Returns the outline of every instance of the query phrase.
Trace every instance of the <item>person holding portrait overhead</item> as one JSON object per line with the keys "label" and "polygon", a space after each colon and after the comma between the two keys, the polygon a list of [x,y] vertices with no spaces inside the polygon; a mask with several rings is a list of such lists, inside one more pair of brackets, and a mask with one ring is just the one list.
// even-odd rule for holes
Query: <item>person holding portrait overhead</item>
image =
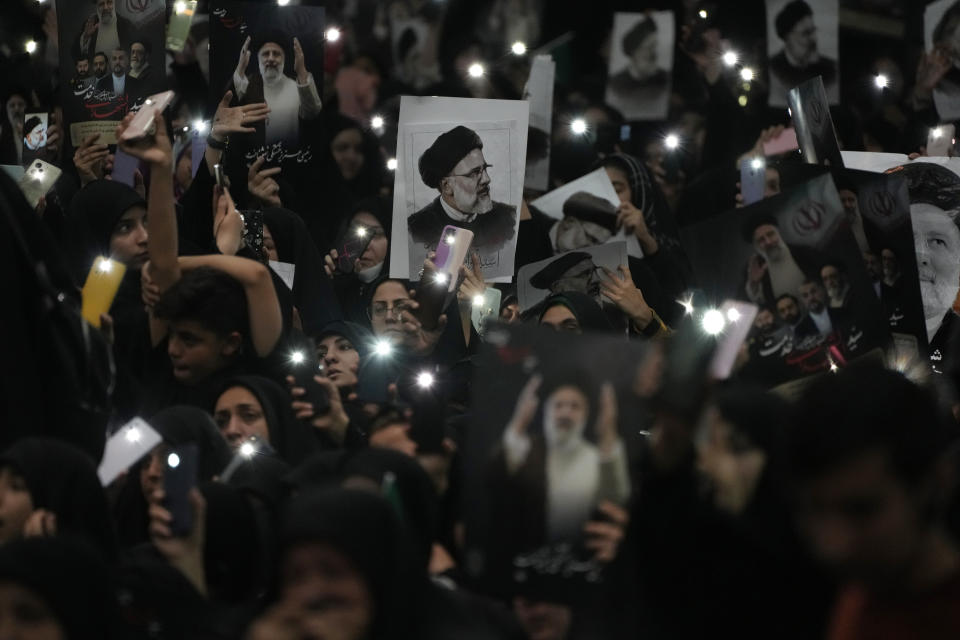
{"label": "person holding portrait overhead", "polygon": [[777,36],[783,41],[784,48],[770,60],[770,72],[788,90],[815,76],[821,75],[825,89],[829,92],[829,87],[837,82],[837,66],[836,61],[821,55],[818,50],[818,46],[812,8],[805,0],[793,0],[783,7],[775,19],[775,28]]}
{"label": "person holding portrait overhead", "polygon": [[97,52],[110,52],[119,47],[126,47],[136,36],[136,31],[132,23],[127,19],[117,14],[115,7],[115,0],[92,0],[97,10],[87,17],[80,31],[74,41],[71,51],[74,59],[79,59],[83,58],[92,59]]}
{"label": "person holding portrait overhead", "polygon": [[608,85],[611,99],[621,103],[646,104],[659,99],[667,88],[669,79],[667,72],[658,66],[658,26],[652,17],[646,16],[636,23],[626,34],[619,44],[628,61],[627,67],[610,78]]}
{"label": "person holding portrait overhead", "polygon": [[266,102],[271,111],[265,122],[265,143],[270,144],[281,141],[295,146],[299,138],[301,121],[314,120],[321,112],[321,101],[313,75],[306,67],[304,52],[297,37],[292,38],[295,79],[284,74],[284,65],[289,56],[288,44],[290,39],[281,33],[273,32],[259,39],[252,50],[256,54],[259,71],[248,76],[247,71],[251,56],[251,37],[247,37],[241,49],[239,60],[232,79],[232,90],[240,104],[245,104]]}
{"label": "person holding portrait overhead", "polygon": [[486,163],[483,153],[483,143],[477,132],[460,125],[440,135],[419,158],[418,166],[421,179],[426,186],[438,190],[439,194],[432,202],[410,216],[407,222],[411,242],[421,243],[431,249],[436,246],[443,228],[449,224],[474,232],[473,247],[489,254],[500,249],[515,235],[516,206],[493,201],[490,195],[491,178],[488,171],[493,166]]}

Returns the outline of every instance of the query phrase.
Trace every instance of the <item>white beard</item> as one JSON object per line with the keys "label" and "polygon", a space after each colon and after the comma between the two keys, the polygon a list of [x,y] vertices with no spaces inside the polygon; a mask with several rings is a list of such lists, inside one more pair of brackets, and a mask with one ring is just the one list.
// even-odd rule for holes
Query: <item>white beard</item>
{"label": "white beard", "polygon": [[460,187],[458,182],[455,179],[452,183],[453,187],[453,195],[456,208],[463,213],[468,214],[482,215],[490,212],[493,208],[492,198],[488,195],[484,197],[478,197],[468,192]]}
{"label": "white beard", "polygon": [[552,412],[548,409],[545,414],[544,419],[544,435],[549,450],[561,452],[566,451],[571,451],[577,448],[580,444],[584,442],[583,435],[586,425],[586,420],[582,421],[571,428],[566,430],[557,428],[555,420],[552,415]]}
{"label": "white beard", "polygon": [[265,84],[274,84],[282,77],[282,73],[280,67],[261,67],[261,73]]}

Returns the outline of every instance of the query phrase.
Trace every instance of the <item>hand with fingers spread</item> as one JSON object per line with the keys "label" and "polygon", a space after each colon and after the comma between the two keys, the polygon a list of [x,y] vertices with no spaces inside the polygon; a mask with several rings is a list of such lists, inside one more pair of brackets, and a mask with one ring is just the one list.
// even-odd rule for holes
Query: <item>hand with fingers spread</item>
{"label": "hand with fingers spread", "polygon": [[309,73],[305,64],[305,58],[303,50],[299,41],[296,37],[293,39],[294,53],[294,69],[296,76],[297,83],[300,85],[305,85],[308,81],[308,77]]}
{"label": "hand with fingers spread", "polygon": [[36,509],[30,515],[24,524],[23,536],[27,538],[32,537],[51,537],[57,535],[57,521],[56,514],[44,509]]}
{"label": "hand with fingers spread", "polygon": [[519,395],[512,415],[506,430],[512,432],[515,436],[526,437],[530,424],[535,416],[540,403],[538,392],[543,380],[542,374],[534,374],[529,379]]}
{"label": "hand with fingers spread", "polygon": [[154,547],[177,569],[190,581],[200,594],[206,596],[207,592],[204,559],[204,547],[206,539],[206,500],[197,488],[192,488],[188,496],[193,512],[193,527],[186,537],[174,536],[172,530],[173,517],[170,511],[163,506],[164,490],[159,488],[151,494],[149,501],[149,534]]}
{"label": "hand with fingers spread", "polygon": [[155,133],[132,141],[122,141],[122,134],[130,125],[135,114],[131,112],[120,123],[117,128],[116,136],[119,142],[118,146],[123,151],[134,157],[144,161],[159,169],[172,172],[173,161],[172,152],[172,145],[167,132],[165,120],[161,112],[155,108],[154,113]]}
{"label": "hand with fingers spread", "polygon": [[259,156],[249,168],[248,173],[248,189],[251,195],[265,205],[271,207],[281,207],[282,203],[279,194],[280,189],[279,185],[273,177],[281,172],[281,167],[263,168],[265,160],[264,156]]}
{"label": "hand with fingers spread", "polygon": [[73,161],[81,181],[81,187],[97,179],[101,179],[109,173],[105,170],[106,159],[110,156],[108,145],[96,143],[100,136],[99,132],[86,137],[75,151]]}
{"label": "hand with fingers spread", "polygon": [[211,138],[221,142],[226,142],[229,135],[236,134],[251,133],[255,131],[254,124],[265,121],[271,111],[266,103],[252,103],[234,107],[229,106],[233,99],[233,91],[227,91],[218,105],[211,124]]}
{"label": "hand with fingers spread", "polygon": [[234,73],[235,77],[245,77],[251,57],[250,45],[251,43],[251,38],[249,35],[245,40],[241,48],[236,68]]}
{"label": "hand with fingers spread", "polygon": [[339,255],[336,249],[332,249],[328,254],[324,256],[324,268],[328,277],[331,277],[338,272],[337,262]]}
{"label": "hand with fingers spread", "polygon": [[634,234],[637,238],[645,255],[648,256],[655,254],[659,248],[657,241],[650,232],[645,221],[643,212],[628,201],[620,204],[617,210],[617,226],[629,234]]}
{"label": "hand with fingers spread", "polygon": [[641,291],[635,286],[628,265],[619,265],[616,274],[603,266],[603,270],[606,277],[601,281],[601,293],[610,300],[627,315],[636,326],[642,331],[654,320],[653,310],[648,305]]}
{"label": "hand with fingers spread", "polygon": [[297,418],[301,420],[307,420],[315,428],[330,435],[335,442],[340,443],[344,441],[346,433],[350,420],[343,406],[339,391],[334,382],[326,377],[318,375],[313,378],[323,389],[329,399],[329,410],[321,416],[316,414],[312,403],[303,400],[307,390],[301,387],[294,386],[295,382],[293,376],[288,376],[287,381],[291,388],[291,395],[293,399],[291,406]]}
{"label": "hand with fingers spread", "polygon": [[406,337],[405,343],[415,355],[429,355],[438,343],[446,327],[448,320],[446,314],[441,314],[438,319],[436,327],[431,330],[425,329],[415,313],[421,305],[415,300],[417,292],[409,289],[408,294],[411,299],[409,312],[402,312],[401,326]]}
{"label": "hand with fingers spread", "polygon": [[913,97],[917,102],[922,104],[929,103],[932,99],[932,92],[953,66],[949,51],[941,47],[937,47],[931,52],[923,55],[918,63],[916,75],[916,83],[914,87]]}
{"label": "hand with fingers spread", "polygon": [[223,255],[236,255],[242,246],[244,225],[243,221],[230,195],[229,191],[222,189],[219,185],[215,185],[213,199],[214,221],[214,237],[218,248]]}
{"label": "hand with fingers spread", "polygon": [[603,501],[597,506],[603,520],[596,519],[589,521],[585,524],[583,530],[586,537],[586,547],[595,553],[596,560],[605,564],[612,562],[616,557],[620,544],[624,537],[629,520],[629,514],[626,509],[609,501]]}

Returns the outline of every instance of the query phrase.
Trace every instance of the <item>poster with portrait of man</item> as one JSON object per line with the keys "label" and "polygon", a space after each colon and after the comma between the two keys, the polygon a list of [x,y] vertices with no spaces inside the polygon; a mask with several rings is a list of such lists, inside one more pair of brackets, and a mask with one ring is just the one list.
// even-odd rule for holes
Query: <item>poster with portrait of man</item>
{"label": "poster with portrait of man", "polygon": [[627,120],[661,120],[667,117],[672,80],[675,33],[674,15],[670,10],[639,13],[615,13],[610,50],[605,102],[620,111]]}
{"label": "poster with portrait of man", "polygon": [[318,134],[323,76],[324,8],[311,6],[280,6],[276,3],[235,2],[227,0],[216,0],[211,6],[210,29],[210,94],[211,114],[228,89],[233,92],[232,107],[265,102],[271,110],[265,122],[245,123],[256,131],[231,140],[231,151],[237,149],[248,165],[263,155],[267,167],[305,165],[311,161],[314,153],[312,139]]}
{"label": "poster with portrait of man", "polygon": [[768,69],[769,73],[769,105],[775,107],[787,107],[787,94],[789,90],[816,76],[821,75],[829,104],[839,104],[839,0],[766,0]]}
{"label": "poster with portrait of man", "polygon": [[643,252],[635,236],[617,228],[617,208],[620,204],[620,200],[605,169],[599,168],[529,202],[531,206],[559,221],[550,228],[549,235],[555,252],[560,253],[611,242],[626,242],[628,255],[638,258],[643,258]]}
{"label": "poster with portrait of man", "polygon": [[492,282],[507,282],[512,279],[523,186],[529,110],[529,102],[521,101],[402,96],[401,100],[394,189],[390,276],[417,280],[426,256],[435,249],[443,228],[450,225],[473,231],[474,235],[471,251],[478,253],[485,279]]}
{"label": "poster with portrait of man", "polygon": [[539,55],[534,58],[523,94],[523,99],[530,101],[530,120],[526,163],[525,188],[541,191],[548,189],[550,149],[552,126],[552,113],[555,75],[555,63],[550,55]]}
{"label": "poster with portrait of man", "polygon": [[940,119],[945,122],[960,119],[960,0],[939,0],[926,5],[924,12],[924,51],[929,54],[938,51],[947,57],[950,63],[950,69],[933,90],[933,101]]}
{"label": "poster with portrait of man", "polygon": [[391,37],[395,77],[409,89],[418,92],[438,83],[442,78],[438,56],[438,42],[440,23],[417,17],[398,19],[391,21]]}
{"label": "poster with portrait of man", "polygon": [[49,116],[46,112],[38,112],[36,113],[25,113],[24,118],[22,148],[22,164],[25,166],[30,164],[34,160],[40,157],[47,144],[47,131]]}
{"label": "poster with portrait of man", "polygon": [[637,429],[641,406],[634,387],[648,363],[646,345],[602,335],[576,335],[519,325],[490,328],[481,355],[472,411],[473,420],[464,445],[464,486],[467,570],[487,591],[569,604],[600,583],[604,564],[589,547],[590,537],[583,528],[592,519],[622,524],[632,490],[630,463],[637,450]]}
{"label": "poster with portrait of man", "polygon": [[527,312],[535,307],[551,294],[573,291],[589,295],[603,307],[614,307],[601,293],[601,283],[606,276],[604,269],[616,275],[618,266],[627,264],[626,244],[622,241],[587,247],[525,265],[518,272],[518,296],[521,312]]}
{"label": "poster with portrait of man", "polygon": [[166,88],[164,36],[166,6],[164,0],[140,0],[136,3],[111,0],[57,0],[57,15],[60,57],[61,95],[69,153],[91,134],[100,133],[99,143],[115,144],[115,125],[130,111],[138,109],[145,98]]}
{"label": "poster with portrait of man", "polygon": [[682,238],[700,286],[715,305],[726,297],[753,302],[759,307],[749,360],[742,373],[770,386],[845,365],[877,348],[885,348],[891,336],[865,267],[863,257],[846,219],[840,198],[831,176],[826,173],[778,195],[681,230]]}

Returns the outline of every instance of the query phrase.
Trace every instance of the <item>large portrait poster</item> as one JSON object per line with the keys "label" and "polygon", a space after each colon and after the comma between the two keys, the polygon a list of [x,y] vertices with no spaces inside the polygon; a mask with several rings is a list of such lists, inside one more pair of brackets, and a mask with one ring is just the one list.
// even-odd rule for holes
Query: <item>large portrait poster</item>
{"label": "large portrait poster", "polygon": [[769,70],[769,105],[775,107],[786,107],[789,90],[816,76],[822,76],[829,104],[838,104],[840,99],[839,86],[839,0],[766,0],[768,66]]}
{"label": "large portrait poster", "polygon": [[265,122],[253,124],[255,132],[239,138],[243,145],[241,152],[247,165],[263,155],[267,166],[304,165],[312,160],[314,153],[312,141],[319,129],[323,75],[324,8],[309,6],[281,6],[272,2],[259,3],[216,0],[211,7],[210,32],[210,105],[215,107],[229,88],[233,93],[233,106],[266,102],[271,111]]}
{"label": "large portrait poster", "polygon": [[880,347],[885,349],[890,339],[887,323],[864,265],[862,254],[845,218],[840,198],[831,176],[824,174],[781,194],[681,230],[683,241],[700,285],[715,305],[725,298],[748,300],[760,306],[744,374],[770,386],[841,366]]}
{"label": "large portrait poster", "polygon": [[166,88],[164,40],[165,4],[164,0],[142,0],[123,2],[111,0],[57,0],[62,105],[69,143],[67,152],[80,145],[85,138],[95,133],[100,133],[99,143],[116,144],[115,126],[129,111],[138,109],[146,97]]}
{"label": "large portrait poster", "polygon": [[667,117],[671,86],[675,34],[674,15],[670,10],[644,13],[615,13],[610,52],[605,102],[620,111],[627,120],[659,120]]}
{"label": "large portrait poster", "polygon": [[485,279],[489,282],[508,282],[512,279],[524,177],[529,110],[529,101],[519,101],[403,96],[401,100],[393,206],[393,228],[390,276],[416,280],[427,254],[435,249],[443,228],[449,224],[474,232],[472,251],[478,252]]}
{"label": "large portrait poster", "polygon": [[926,5],[924,12],[924,37],[925,53],[932,53],[938,49],[951,58],[951,67],[933,90],[934,104],[942,122],[960,120],[960,55],[957,38],[960,34],[960,0],[939,0]]}

